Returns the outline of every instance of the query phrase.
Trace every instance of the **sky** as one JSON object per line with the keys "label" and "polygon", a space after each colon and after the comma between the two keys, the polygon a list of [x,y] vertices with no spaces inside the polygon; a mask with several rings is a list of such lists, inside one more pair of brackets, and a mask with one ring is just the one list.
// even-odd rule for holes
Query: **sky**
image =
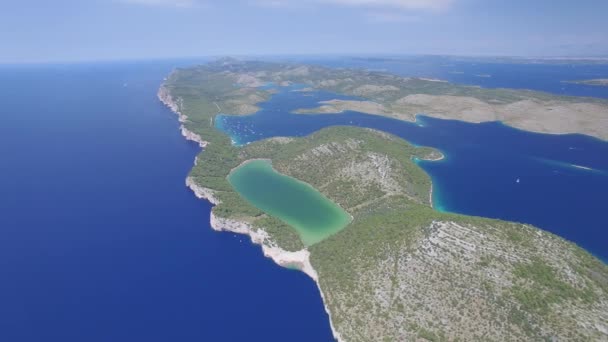
{"label": "sky", "polygon": [[1,0],[0,5],[0,63],[25,63],[167,58],[230,55],[274,55],[341,54],[358,55],[431,54],[523,56],[608,56],[608,0],[292,0]]}

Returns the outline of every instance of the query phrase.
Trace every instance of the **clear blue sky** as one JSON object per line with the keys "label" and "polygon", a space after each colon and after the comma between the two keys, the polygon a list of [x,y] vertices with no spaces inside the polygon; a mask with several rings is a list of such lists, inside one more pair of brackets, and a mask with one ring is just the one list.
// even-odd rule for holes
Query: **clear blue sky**
{"label": "clear blue sky", "polygon": [[3,0],[0,6],[0,62],[88,61],[92,60],[156,58],[238,54],[443,54],[476,55],[568,56],[608,55],[608,0],[294,0],[14,0]]}

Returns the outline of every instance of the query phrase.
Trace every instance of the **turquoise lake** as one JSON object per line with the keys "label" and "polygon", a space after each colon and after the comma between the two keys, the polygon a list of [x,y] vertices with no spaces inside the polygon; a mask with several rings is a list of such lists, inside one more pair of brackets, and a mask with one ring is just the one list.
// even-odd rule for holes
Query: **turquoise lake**
{"label": "turquoise lake", "polygon": [[238,193],[253,205],[270,215],[283,221],[292,227],[297,231],[305,245],[310,246],[324,239],[346,227],[351,219],[347,212],[308,184],[275,171],[270,162],[265,160],[252,160],[234,170],[228,177],[229,181]]}

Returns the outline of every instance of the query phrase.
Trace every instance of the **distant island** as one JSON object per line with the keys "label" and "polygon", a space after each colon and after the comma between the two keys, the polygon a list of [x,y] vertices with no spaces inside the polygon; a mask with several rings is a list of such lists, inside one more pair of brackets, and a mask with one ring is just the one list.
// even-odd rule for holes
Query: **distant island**
{"label": "distant island", "polygon": [[585,85],[600,86],[608,86],[608,78],[602,78],[598,79],[580,80],[567,81],[563,81],[566,83],[581,84]]}
{"label": "distant island", "polygon": [[[329,316],[334,337],[339,341],[478,340],[600,340],[608,338],[608,266],[571,242],[532,226],[497,220],[439,212],[431,207],[432,184],[428,175],[416,163],[420,160],[442,160],[441,152],[431,148],[416,147],[395,136],[375,130],[353,127],[330,127],[301,138],[276,137],[259,141],[241,147],[233,145],[229,137],[213,127],[217,114],[247,115],[256,112],[260,103],[272,97],[272,89],[262,86],[270,82],[280,85],[295,83],[360,98],[355,100],[333,100],[316,109],[302,109],[297,112],[330,112],[354,110],[412,121],[417,113],[476,122],[498,119],[519,128],[552,133],[581,133],[608,139],[608,125],[597,123],[607,119],[605,101],[555,96],[538,92],[503,89],[487,89],[358,70],[332,69],[315,66],[223,59],[204,65],[174,70],[158,91],[159,99],[179,115],[184,136],[204,147],[186,181],[195,194],[215,204],[210,217],[213,229],[247,234],[279,265],[300,269],[316,281]],[[258,172],[257,177],[289,177],[280,181],[288,188],[275,195],[294,197],[292,193],[308,187],[327,199],[328,223],[334,218],[341,223],[311,236],[311,227],[294,227],[281,219],[281,209],[275,202],[249,196],[239,182],[240,172]],[[579,114],[573,120],[571,110]],[[322,220],[319,229],[327,229]]]}
{"label": "distant island", "polygon": [[422,78],[408,78],[386,73],[354,69],[335,69],[309,65],[275,64],[257,62],[231,66],[233,75],[239,84],[249,87],[270,82],[289,82],[305,84],[316,90],[323,90],[359,98],[358,100],[343,100],[337,99],[326,102],[317,108],[302,108],[296,113],[338,113],[349,110],[391,117],[402,120],[415,121],[415,115],[420,114],[445,119],[453,119],[476,123],[491,121],[499,121],[516,128],[535,132],[557,134],[578,133],[608,140],[608,101],[601,99],[559,96],[537,91],[508,89],[486,89],[474,86],[466,86]]}

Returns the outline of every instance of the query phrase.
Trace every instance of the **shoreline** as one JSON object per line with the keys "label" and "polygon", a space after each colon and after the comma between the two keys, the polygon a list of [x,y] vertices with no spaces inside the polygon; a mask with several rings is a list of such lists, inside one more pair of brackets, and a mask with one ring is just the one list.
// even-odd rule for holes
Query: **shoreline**
{"label": "shoreline", "polygon": [[[444,153],[439,150],[435,149],[439,152],[440,156],[436,158],[417,158],[418,161],[435,162],[440,161],[446,158]],[[431,180],[429,196],[429,204],[431,208],[436,209],[433,203],[433,180],[431,176],[429,174],[429,177]],[[417,161],[415,160],[416,165],[419,167],[423,168],[424,171],[428,174],[428,173],[423,167],[419,165]]]}
{"label": "shoreline", "polygon": [[182,114],[180,110],[181,104],[181,99],[174,100],[169,91],[165,88],[163,83],[160,87],[157,93],[157,96],[159,100],[176,114],[178,115],[178,120],[180,123],[180,129],[181,133],[187,140],[196,142],[201,148],[205,148],[208,144],[208,142],[202,139],[202,137],[195,133],[187,129],[184,124],[188,119],[186,115]]}
{"label": "shoreline", "polygon": [[270,163],[272,167],[272,160],[267,158],[251,158],[253,159],[248,159],[244,161],[238,165],[232,168],[228,174],[229,177],[236,169],[237,169],[250,163],[250,162],[257,161],[266,161]]}
{"label": "shoreline", "polygon": [[[289,268],[296,268],[309,276],[315,283],[321,297],[325,312],[328,316],[330,328],[335,341],[340,342],[344,342],[339,333],[334,326],[331,318],[331,314],[324,295],[320,285],[318,274],[310,262],[310,253],[307,248],[294,252],[290,252],[282,249],[271,241],[267,232],[260,228],[254,229],[249,223],[235,220],[217,217],[211,209],[210,214],[210,224],[213,230],[220,232],[225,231],[246,235],[250,237],[252,243],[260,245],[264,256],[271,259],[279,266]],[[180,129],[182,134],[186,140],[197,142],[201,148],[205,148],[209,143],[196,134],[188,130],[184,125],[188,118],[180,112],[180,108],[169,92],[163,85],[160,86],[157,95],[159,100],[176,114],[180,123]],[[200,186],[192,177],[188,176],[185,181],[185,185],[194,193],[197,198],[207,200],[215,206],[222,202],[215,195],[214,190]],[[195,158],[194,164],[195,166],[199,158]]]}
{"label": "shoreline", "polygon": [[[431,176],[429,175],[430,180],[431,178],[430,190],[429,199],[429,203],[430,207],[436,210],[433,200],[433,192],[434,194],[433,187],[433,180]],[[421,160],[432,162],[436,162],[445,159],[445,154],[441,152],[440,151],[441,156],[437,158],[431,159],[423,159]],[[425,171],[428,175],[428,173],[426,170]]]}
{"label": "shoreline", "polygon": [[[466,96],[412,94],[390,105],[381,104],[372,99],[360,100],[346,100],[336,99],[320,101],[316,107],[294,109],[290,113],[302,115],[326,115],[341,114],[349,111],[389,118],[401,121],[416,123],[419,115],[442,120],[454,120],[474,124],[497,122],[509,127],[530,133],[534,133],[556,135],[579,134],[604,141],[608,141],[608,131],[597,126],[597,122],[605,122],[605,116],[608,112],[608,106],[597,102],[603,99],[592,99],[596,102],[570,102],[554,100],[547,100],[543,102],[528,99],[506,104],[483,103],[478,99]],[[554,118],[567,117],[573,113],[581,117],[592,115],[592,118],[582,123],[578,121],[570,122],[566,125],[559,125]],[[407,106],[415,106],[414,109],[407,109]],[[595,120],[593,124],[588,123],[591,119]],[[512,113],[507,116],[503,113]]]}
{"label": "shoreline", "polygon": [[[249,223],[225,218],[217,217],[211,210],[210,215],[210,222],[212,229],[218,232],[230,232],[249,236],[253,244],[260,245],[264,256],[274,261],[277,265],[287,268],[296,268],[310,277],[315,283],[321,297],[325,312],[328,315],[330,327],[334,339],[339,342],[344,342],[339,333],[335,328],[331,319],[331,314],[327,305],[325,296],[320,286],[318,274],[310,262],[310,253],[307,248],[292,252],[284,250],[272,242],[268,233],[261,228],[255,229]],[[186,181],[187,186],[194,192],[197,198],[207,200],[215,205],[221,203],[213,194],[213,190],[201,187],[189,176]]]}

